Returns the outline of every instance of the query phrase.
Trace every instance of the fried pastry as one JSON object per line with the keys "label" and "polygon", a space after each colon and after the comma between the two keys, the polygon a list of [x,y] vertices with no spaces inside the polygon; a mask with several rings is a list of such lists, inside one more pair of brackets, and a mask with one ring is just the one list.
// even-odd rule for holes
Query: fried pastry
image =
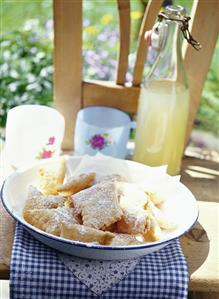
{"label": "fried pastry", "polygon": [[117,231],[121,233],[132,234],[139,234],[144,233],[146,228],[147,222],[147,215],[144,210],[134,211],[135,212],[127,211],[123,210],[123,215],[121,219],[117,222]]}
{"label": "fried pastry", "polygon": [[65,198],[63,196],[57,195],[44,195],[35,187],[31,185],[28,187],[27,198],[24,208],[24,211],[28,210],[37,209],[50,209],[59,207],[64,206],[65,202]]}
{"label": "fried pastry", "polygon": [[158,206],[159,205],[164,202],[164,198],[159,194],[156,192],[151,192],[147,191],[146,193],[154,204]]}
{"label": "fried pastry", "polygon": [[123,209],[133,211],[133,209],[137,210],[144,209],[144,208],[147,203],[149,198],[147,194],[137,185],[133,183],[123,182],[117,182],[116,184],[120,199],[120,201],[119,199],[120,205]]}
{"label": "fried pastry", "polygon": [[160,227],[155,217],[149,213],[148,213],[146,229],[144,234],[144,238],[146,242],[151,242],[158,241],[160,240],[162,236],[162,232]]}
{"label": "fried pastry", "polygon": [[82,225],[77,224],[73,224],[70,226],[63,224],[62,225],[60,237],[72,240],[83,242],[88,242],[97,243],[102,245],[106,245],[107,244],[111,241],[114,236],[115,235],[109,232],[106,232]]}
{"label": "fried pastry", "polygon": [[157,221],[161,229],[171,230],[176,228],[176,223],[174,223],[168,219],[162,211],[163,210],[161,210],[155,206],[155,204],[150,200],[149,200],[146,208],[150,213]]}
{"label": "fried pastry", "polygon": [[66,169],[64,157],[63,159],[59,159],[59,160],[52,163],[51,162],[47,164],[44,166],[40,167],[39,171],[40,181],[40,190],[43,194],[48,195],[54,195],[58,194],[57,189],[63,182],[65,175],[65,167]]}
{"label": "fried pastry", "polygon": [[114,223],[108,226],[103,229],[105,231],[113,232],[117,232],[117,222]]}
{"label": "fried pastry", "polygon": [[143,190],[140,189],[137,185],[129,183],[119,182],[117,185],[119,192],[119,202],[123,212],[123,217],[117,222],[117,226],[118,232],[132,234],[144,233],[146,225],[147,215],[145,212],[145,206],[148,201],[148,197]]}
{"label": "fried pastry", "polygon": [[69,196],[87,188],[92,186],[94,182],[95,177],[95,173],[89,173],[85,174],[82,174],[76,177],[74,177],[74,176],[70,178],[63,184],[59,186],[58,185],[57,192],[60,194],[65,196]]}
{"label": "fried pastry", "polygon": [[125,183],[126,179],[122,176],[117,174],[113,174],[111,175],[107,175],[100,178],[99,179],[96,183],[101,183],[109,181],[112,182],[122,182],[124,181]]}
{"label": "fried pastry", "polygon": [[[74,170],[79,176],[73,176],[64,181],[65,173],[65,159],[45,164],[39,169],[39,188],[30,185],[27,194],[27,199],[23,211],[23,216],[26,221],[39,229],[48,233],[68,239],[83,242],[93,243],[112,246],[124,246],[137,245],[147,242],[152,242],[160,240],[163,236],[163,230],[175,229],[176,225],[171,222],[163,204],[162,193],[161,195],[154,192],[149,192],[141,185],[129,182],[119,174],[104,175],[111,172],[104,172],[105,164],[101,166],[103,171],[99,172],[95,167],[91,168],[90,172],[84,173]],[[119,169],[118,173],[122,173]]]}
{"label": "fried pastry", "polygon": [[75,207],[78,213],[81,213],[84,226],[87,226],[98,229],[103,229],[108,226],[114,223],[122,217],[123,213],[118,202],[118,196],[116,187],[115,183],[111,182],[102,182],[104,183],[97,184],[85,190],[79,192],[73,195],[72,198]]}
{"label": "fried pastry", "polygon": [[66,196],[65,198],[65,202],[64,205],[69,208],[74,208],[74,205],[72,200],[70,196]]}
{"label": "fried pastry", "polygon": [[135,245],[139,245],[143,243],[139,241],[135,238],[136,237],[126,234],[114,234],[114,238],[106,245],[115,246],[124,246]]}
{"label": "fried pastry", "polygon": [[27,210],[23,212],[24,219],[29,223],[34,226],[48,233],[59,236],[60,235],[61,229],[62,224],[67,225],[75,224],[78,223],[75,216],[75,211],[74,209],[70,209],[64,206],[65,207],[60,207],[56,209],[37,209]]}

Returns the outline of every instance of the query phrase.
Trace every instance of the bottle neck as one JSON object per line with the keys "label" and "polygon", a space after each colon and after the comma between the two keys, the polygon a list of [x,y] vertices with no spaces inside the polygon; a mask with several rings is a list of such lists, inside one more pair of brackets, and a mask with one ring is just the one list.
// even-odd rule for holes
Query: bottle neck
{"label": "bottle neck", "polygon": [[160,56],[168,59],[175,58],[170,56],[172,55],[173,57],[176,53],[178,55],[176,56],[182,57],[181,52],[182,40],[180,32],[179,24],[177,22],[171,21],[162,22],[168,26],[168,30],[166,40],[163,47],[160,52]]}
{"label": "bottle neck", "polygon": [[168,80],[175,81],[187,84],[184,68],[181,49],[182,47],[182,33],[179,26],[180,26],[178,22],[171,21],[167,20],[162,22],[167,28],[166,40],[163,43],[162,50],[161,48],[154,63],[151,70],[146,79],[146,83],[152,80]]}

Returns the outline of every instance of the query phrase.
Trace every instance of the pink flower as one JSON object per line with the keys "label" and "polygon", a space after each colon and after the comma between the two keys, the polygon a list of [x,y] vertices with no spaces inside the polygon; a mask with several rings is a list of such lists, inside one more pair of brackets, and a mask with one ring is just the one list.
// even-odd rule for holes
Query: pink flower
{"label": "pink flower", "polygon": [[151,30],[147,31],[146,30],[144,37],[146,41],[148,44],[148,46],[151,46],[151,36],[153,31]]}
{"label": "pink flower", "polygon": [[53,136],[49,138],[47,145],[53,145],[55,141],[55,137]]}
{"label": "pink flower", "polygon": [[46,151],[48,150],[44,150],[42,153],[42,159],[44,159],[51,158],[53,153],[51,150]]}
{"label": "pink flower", "polygon": [[95,135],[89,140],[89,141],[91,145],[92,148],[94,149],[98,149],[100,150],[104,148],[106,144],[105,138],[101,135],[99,134]]}

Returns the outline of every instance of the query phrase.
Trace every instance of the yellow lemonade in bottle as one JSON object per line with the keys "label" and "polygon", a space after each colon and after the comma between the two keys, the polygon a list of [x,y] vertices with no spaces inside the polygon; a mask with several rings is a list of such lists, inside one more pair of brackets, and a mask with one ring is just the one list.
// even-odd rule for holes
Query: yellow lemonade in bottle
{"label": "yellow lemonade in bottle", "polygon": [[149,86],[141,90],[139,101],[137,121],[137,126],[135,142],[134,160],[150,166],[169,165],[167,171],[170,175],[175,175],[179,173],[184,146],[188,115],[189,111],[189,92],[185,85],[169,80],[158,81],[160,80],[151,82]]}

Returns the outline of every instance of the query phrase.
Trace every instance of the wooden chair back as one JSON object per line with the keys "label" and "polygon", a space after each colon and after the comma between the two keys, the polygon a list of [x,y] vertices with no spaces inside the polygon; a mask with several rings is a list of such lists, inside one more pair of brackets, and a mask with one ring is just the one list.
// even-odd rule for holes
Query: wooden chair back
{"label": "wooden chair back", "polygon": [[[66,123],[66,130],[63,145],[63,149],[73,149],[73,136],[76,117],[78,111],[83,107],[95,105],[114,107],[130,113],[136,113],[144,64],[147,53],[147,45],[144,39],[144,33],[152,28],[162,4],[163,0],[149,0],[148,4],[145,11],[139,33],[138,40],[136,58],[133,75],[133,80],[131,86],[126,84],[126,74],[128,67],[128,56],[130,52],[130,35],[131,31],[130,10],[130,0],[117,0],[119,15],[120,39],[117,73],[115,82],[100,81],[84,81],[82,75],[83,64],[82,55],[82,32],[83,28],[82,11],[82,0],[54,0],[54,65],[55,69],[54,78],[54,99],[55,107],[64,115]],[[193,36],[201,43],[203,47],[201,51],[197,52],[190,46],[185,44],[183,50],[183,55],[188,77],[189,83],[191,101],[190,108],[190,114],[186,139],[188,140],[199,104],[202,91],[217,39],[219,30],[219,0],[213,0],[209,1],[203,0],[194,0],[191,15],[192,20],[190,29]]]}

